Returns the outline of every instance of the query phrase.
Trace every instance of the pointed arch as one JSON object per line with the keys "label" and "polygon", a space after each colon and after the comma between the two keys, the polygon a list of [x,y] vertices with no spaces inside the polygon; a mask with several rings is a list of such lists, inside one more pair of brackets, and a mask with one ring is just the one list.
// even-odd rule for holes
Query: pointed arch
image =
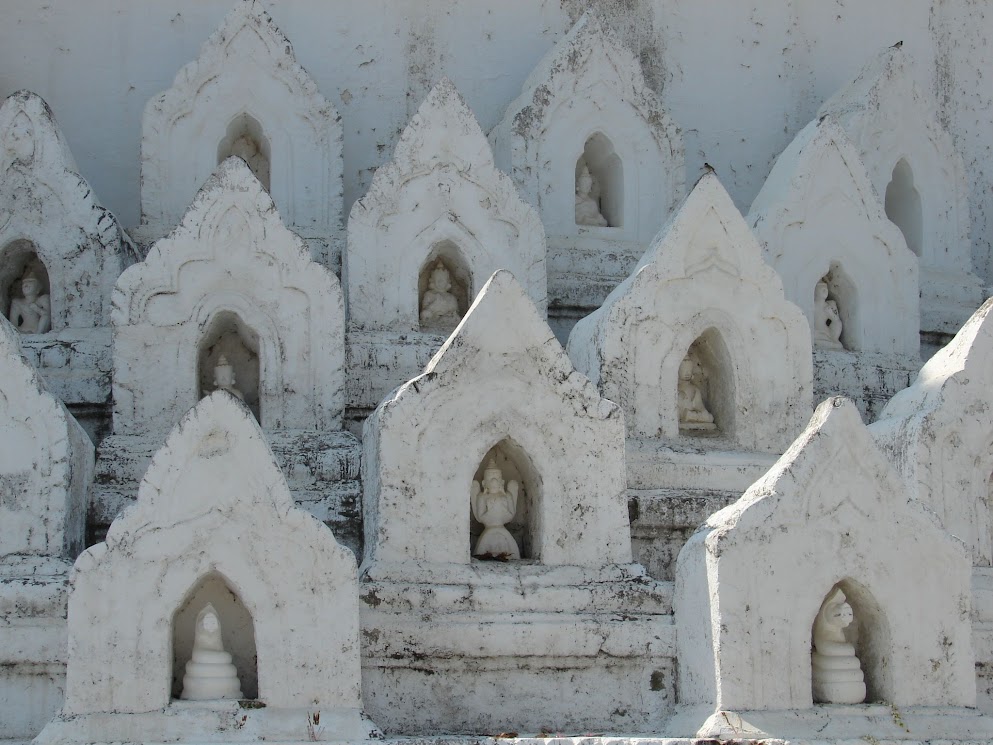
{"label": "pointed arch", "polygon": [[216,311],[204,329],[197,345],[196,365],[198,400],[216,389],[214,381],[214,370],[223,356],[232,367],[235,377],[234,385],[244,396],[244,400],[260,423],[264,421],[262,417],[262,389],[260,363],[260,340],[258,332],[243,320],[237,312],[225,309]]}
{"label": "pointed arch", "polygon": [[266,190],[270,191],[271,151],[269,139],[258,119],[247,113],[242,113],[232,119],[218,145],[217,154],[217,164],[222,163],[227,157],[237,156],[243,159]]}
{"label": "pointed arch", "polygon": [[923,212],[921,195],[914,182],[914,174],[906,158],[901,158],[894,167],[890,181],[886,188],[884,201],[886,216],[900,228],[908,247],[918,257],[922,257],[923,243]]}

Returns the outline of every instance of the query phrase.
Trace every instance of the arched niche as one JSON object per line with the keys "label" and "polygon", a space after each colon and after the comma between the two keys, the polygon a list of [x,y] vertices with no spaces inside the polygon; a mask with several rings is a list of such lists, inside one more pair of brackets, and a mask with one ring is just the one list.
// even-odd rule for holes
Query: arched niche
{"label": "arched niche", "polygon": [[919,258],[922,254],[923,240],[923,227],[922,202],[920,194],[914,183],[914,174],[906,159],[900,159],[893,170],[891,179],[886,188],[885,197],[885,213],[890,220],[899,227],[905,238],[907,245]]}
{"label": "arched niche", "polygon": [[223,357],[233,369],[235,386],[243,395],[245,404],[250,408],[258,421],[262,422],[260,399],[259,337],[256,331],[249,326],[235,313],[223,310],[211,320],[198,347],[197,364],[198,398],[204,397],[218,388],[215,382],[215,370]]}
{"label": "arched niche", "polygon": [[866,687],[865,703],[881,703],[893,700],[893,688],[886,662],[887,652],[891,643],[889,628],[885,613],[865,586],[850,578],[845,578],[834,585],[824,596],[809,627],[812,641],[817,615],[824,604],[837,590],[841,590],[853,611],[854,619],[844,630],[844,639],[853,645],[862,670]]}
{"label": "arched niche", "polygon": [[[840,341],[844,349],[852,351],[861,350],[863,345],[859,297],[856,285],[844,270],[839,263],[835,262],[831,264],[830,271],[818,281],[826,283],[828,290],[828,298],[836,303],[837,311],[842,323],[842,329]],[[811,289],[812,297],[816,292],[816,285]]]}
{"label": "arched niche", "polygon": [[[438,331],[451,332],[466,313],[473,297],[472,277],[467,263],[459,247],[453,241],[445,239],[433,245],[418,274],[418,312],[419,326],[422,331]],[[447,271],[450,287],[447,291],[455,300],[457,306],[458,320],[449,315],[439,317],[428,311],[429,307],[442,308],[445,301],[430,297],[426,297],[429,292],[435,293],[439,291],[431,287],[432,276],[438,268],[439,263]]]}
{"label": "arched niche", "polygon": [[248,165],[253,173],[267,191],[270,189],[271,151],[269,142],[260,123],[249,114],[244,113],[232,119],[227,128],[224,137],[218,145],[217,160],[218,165],[230,156],[241,157]]}
{"label": "arched niche", "polygon": [[[577,197],[584,190],[580,188],[580,176],[584,169],[588,169],[593,181],[589,195],[597,204],[600,213],[607,223],[606,227],[624,227],[624,183],[623,164],[612,143],[606,135],[596,132],[586,140],[582,152],[576,162],[575,180]],[[580,223],[577,214],[577,225]]]}
{"label": "arched niche", "polygon": [[[51,306],[51,289],[49,276],[46,266],[38,254],[37,247],[30,241],[23,238],[9,242],[0,252],[0,309],[16,328],[24,333],[42,333],[51,330],[52,317]],[[34,277],[40,286],[38,296],[47,307],[47,314],[42,325],[37,331],[22,329],[23,316],[15,319],[12,315],[13,306],[24,299],[22,281],[29,276]]]}
{"label": "arched niche", "polygon": [[[676,417],[681,435],[700,437],[713,436],[735,437],[735,391],[732,358],[722,336],[716,328],[711,327],[703,332],[689,347],[677,370],[677,406]],[[698,391],[704,408],[713,418],[713,427],[705,426],[706,415],[690,416],[691,421],[683,421],[680,416],[680,399],[693,396]]]}
{"label": "arched niche", "polygon": [[179,699],[183,689],[183,679],[187,662],[191,660],[197,616],[208,603],[216,610],[220,621],[224,650],[232,655],[232,662],[236,667],[244,699],[258,699],[257,653],[253,618],[243,602],[219,573],[211,572],[200,579],[184,598],[172,617],[172,638],[173,660],[171,694],[173,699]]}
{"label": "arched niche", "polygon": [[[541,478],[536,468],[521,446],[508,437],[500,441],[486,452],[473,476],[473,480],[483,485],[484,472],[492,464],[499,468],[507,490],[510,481],[516,481],[519,487],[515,516],[505,526],[517,544],[522,560],[538,561],[541,557],[541,535],[540,514],[538,509],[541,492]],[[470,556],[474,550],[484,527],[470,509],[469,548]]]}

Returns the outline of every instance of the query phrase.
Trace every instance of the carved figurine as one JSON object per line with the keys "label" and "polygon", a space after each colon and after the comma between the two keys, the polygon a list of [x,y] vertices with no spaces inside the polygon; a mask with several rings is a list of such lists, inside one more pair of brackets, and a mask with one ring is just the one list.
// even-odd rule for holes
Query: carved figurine
{"label": "carved figurine", "polygon": [[428,282],[428,288],[425,292],[421,304],[419,321],[422,328],[435,329],[453,329],[462,320],[459,311],[457,298],[450,292],[452,285],[451,275],[443,263],[439,260],[433,269]]}
{"label": "carved figurine", "polygon": [[593,195],[595,188],[595,181],[587,165],[584,164],[576,180],[575,197],[575,221],[577,225],[603,227],[608,226],[608,222],[601,213],[598,201]]}
{"label": "carved figurine", "polygon": [[815,302],[814,312],[815,316],[814,331],[814,346],[832,349],[845,349],[840,340],[843,327],[836,301],[828,298],[829,292],[828,286],[823,280],[815,285]]}
{"label": "carved figurine", "polygon": [[242,699],[242,692],[235,665],[232,662],[232,656],[224,650],[219,619],[215,610],[211,604],[207,604],[199,613],[196,620],[192,658],[186,665],[181,698],[192,700]]}
{"label": "carved figurine", "polygon": [[513,480],[505,484],[502,472],[491,459],[483,474],[482,486],[478,481],[473,480],[471,487],[471,506],[474,517],[485,527],[473,551],[473,556],[495,557],[513,559],[520,559],[520,550],[514,538],[505,527],[516,515],[519,491],[519,483]]}
{"label": "carved figurine", "polygon": [[843,592],[839,588],[824,603],[816,618],[813,629],[812,676],[812,690],[814,703],[855,704],[865,702],[866,692],[863,673],[853,645],[845,639],[843,630],[854,621],[854,613]]}
{"label": "carved figurine", "polygon": [[19,332],[27,334],[39,334],[48,332],[51,327],[50,297],[46,294],[41,294],[42,285],[36,275],[29,269],[21,280],[21,288],[24,298],[14,298],[11,302],[9,320]]}
{"label": "carved figurine", "polygon": [[697,370],[698,364],[692,356],[688,355],[680,364],[678,372],[677,401],[679,429],[684,430],[695,430],[710,431],[716,429],[713,416],[707,409],[703,401],[700,388],[694,381],[694,376]]}
{"label": "carved figurine", "polygon": [[268,191],[270,180],[270,165],[264,154],[260,151],[258,143],[249,134],[243,134],[232,143],[230,155],[239,157],[245,160],[252,172]]}
{"label": "carved figurine", "polygon": [[244,394],[235,386],[236,380],[233,367],[228,361],[224,355],[221,355],[214,369],[214,378],[213,382],[216,390],[224,390],[238,398],[240,400],[244,401]]}

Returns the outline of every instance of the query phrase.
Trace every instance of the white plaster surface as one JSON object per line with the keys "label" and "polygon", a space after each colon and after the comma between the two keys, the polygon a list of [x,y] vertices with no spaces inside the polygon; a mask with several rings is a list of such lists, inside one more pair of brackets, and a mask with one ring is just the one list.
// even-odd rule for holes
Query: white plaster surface
{"label": "white plaster surface", "polygon": [[15,577],[25,570],[16,563],[28,557],[50,557],[71,560],[83,549],[88,489],[93,476],[93,447],[86,434],[60,401],[48,393],[36,370],[22,355],[18,334],[7,321],[0,321],[0,481],[0,576],[7,572],[1,568],[14,561],[9,568]]}
{"label": "white plaster surface", "polygon": [[[700,448],[781,453],[807,422],[811,409],[812,379],[810,330],[799,308],[785,299],[779,277],[763,261],[761,249],[716,176],[706,173],[642,258],[635,272],[612,292],[602,307],[573,327],[567,349],[576,367],[595,383],[603,396],[623,406],[629,438],[693,442]],[[697,339],[713,336],[714,351],[706,403],[716,418],[718,440],[694,438],[681,431],[677,415],[678,369]]]}
{"label": "white plaster surface", "polygon": [[[541,59],[490,135],[499,166],[509,173],[529,201],[538,209],[548,235],[551,302],[563,305],[598,305],[608,290],[627,275],[637,257],[684,195],[683,146],[679,130],[654,91],[648,87],[637,57],[623,45],[599,13],[589,12]],[[602,204],[612,203],[611,227],[577,225],[575,201],[577,164],[589,139],[597,134],[609,141],[600,169],[591,167],[604,195]],[[612,271],[604,276],[603,255],[624,254],[628,260],[613,263]]]}
{"label": "white plaster surface", "polygon": [[[546,281],[544,230],[536,212],[522,200],[508,176],[495,168],[491,149],[471,110],[450,80],[445,78],[433,88],[401,135],[391,162],[377,170],[368,193],[353,206],[348,221],[348,246],[344,264],[350,326],[359,330],[417,331],[420,303],[418,279],[426,264],[433,265],[445,243],[455,255],[452,268],[463,268],[467,273],[469,304],[494,271],[505,268],[518,277],[532,301],[543,311],[546,303]],[[439,256],[450,261],[448,252]]]}
{"label": "white plaster surface", "polygon": [[420,376],[400,387],[367,419],[364,431],[363,483],[365,492],[365,563],[392,566],[401,574],[422,563],[469,564],[469,487],[479,464],[490,449],[509,438],[533,469],[531,496],[536,522],[536,557],[545,565],[599,566],[631,561],[625,498],[623,424],[619,408],[601,397],[585,377],[577,373],[530,298],[509,272],[499,271],[484,286],[466,317]]}
{"label": "white plaster surface", "polygon": [[[337,739],[361,739],[374,729],[360,714],[357,577],[354,559],[319,522],[294,507],[286,483],[250,411],[230,395],[219,391],[199,403],[180,423],[154,458],[139,489],[139,501],[115,521],[105,542],[90,548],[77,561],[72,577],[66,700],[61,713],[42,733],[39,742],[100,742],[109,740],[198,741],[212,724],[220,729],[211,736],[221,740],[241,740],[244,726],[258,739],[308,741],[306,712],[320,711]],[[257,649],[258,697],[267,707],[251,711],[251,725],[225,713],[238,707],[220,702],[196,705],[171,702],[173,615],[202,577],[219,574],[251,615]]]}
{"label": "white plaster surface", "polygon": [[297,62],[292,47],[259,0],[238,0],[200,49],[198,57],[181,68],[169,89],[148,100],[141,122],[141,237],[148,242],[165,236],[181,219],[197,191],[223,158],[220,149],[230,127],[248,114],[262,130],[269,163],[269,189],[274,201],[289,226],[309,242],[314,260],[332,264],[340,250],[342,208],[342,127],[340,115],[320,91],[317,84]]}
{"label": "white plaster surface", "polygon": [[990,488],[993,463],[993,322],[990,316],[993,300],[988,300],[963,327],[950,344],[934,355],[923,367],[913,384],[896,395],[884,409],[879,420],[870,427],[873,437],[901,475],[908,495],[935,513],[948,531],[962,540],[970,550],[973,564],[988,567],[993,563],[993,514],[990,502]]}
{"label": "white plaster surface", "polygon": [[954,333],[984,299],[980,281],[972,272],[968,181],[965,166],[952,137],[939,119],[936,101],[916,82],[915,66],[901,43],[889,47],[870,59],[851,83],[841,89],[819,109],[818,116],[830,116],[844,128],[861,155],[877,194],[884,200],[898,163],[907,163],[920,206],[919,232],[912,230],[907,242],[920,259],[922,330]]}
{"label": "white plaster surface", "polygon": [[344,309],[340,285],[331,271],[312,261],[300,238],[284,226],[272,200],[240,158],[227,159],[198,194],[179,227],[169,236],[155,244],[144,261],[123,274],[114,291],[114,426],[119,435],[168,430],[198,398],[198,352],[215,320],[229,314],[238,318],[250,330],[258,360],[258,397],[261,421],[266,430],[340,428],[344,399]]}
{"label": "white plaster surface", "polygon": [[761,245],[767,262],[781,275],[787,298],[799,306],[813,325],[815,285],[827,275],[845,327],[841,339],[846,349],[892,355],[917,356],[919,341],[918,263],[898,228],[886,216],[857,150],[837,123],[829,117],[811,122],[782,154],[746,217]]}
{"label": "white plaster surface", "polygon": [[974,661],[971,645],[969,560],[962,544],[945,533],[931,516],[907,500],[900,478],[873,443],[853,404],[837,397],[819,405],[808,427],[777,463],[735,503],[711,516],[681,551],[676,570],[675,616],[678,627],[679,699],[688,711],[679,726],[709,735],[721,713],[798,710],[790,735],[807,725],[816,727],[818,717],[803,714],[812,707],[810,650],[813,621],[827,593],[840,582],[859,620],[857,645],[866,674],[870,702],[884,701],[896,707],[973,707],[976,701]]}

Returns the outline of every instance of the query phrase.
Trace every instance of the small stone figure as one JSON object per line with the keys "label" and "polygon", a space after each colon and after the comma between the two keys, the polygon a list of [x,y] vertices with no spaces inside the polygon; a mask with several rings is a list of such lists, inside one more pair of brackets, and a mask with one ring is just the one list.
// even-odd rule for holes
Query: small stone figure
{"label": "small stone figure", "polygon": [[215,390],[224,390],[231,394],[240,400],[245,400],[244,394],[235,386],[236,379],[233,367],[228,361],[224,355],[221,355],[214,369],[214,380]]}
{"label": "small stone figure", "polygon": [[21,288],[24,298],[14,298],[11,302],[9,320],[19,332],[27,334],[39,334],[48,332],[51,327],[50,298],[48,294],[41,294],[42,285],[36,275],[29,269],[21,280]]}
{"label": "small stone figure", "polygon": [[815,300],[814,346],[831,349],[845,349],[840,339],[843,327],[836,301],[828,298],[829,290],[827,282],[821,281],[815,285]]}
{"label": "small stone figure", "polygon": [[608,226],[608,222],[601,213],[598,201],[593,195],[595,187],[595,181],[587,165],[584,164],[576,180],[575,197],[575,221],[577,225],[603,227]]}
{"label": "small stone figure", "polygon": [[211,604],[207,604],[198,614],[195,628],[192,658],[186,665],[181,698],[192,700],[242,699],[242,693],[236,667],[232,662],[232,656],[224,650],[219,619],[215,610]]}
{"label": "small stone figure", "polygon": [[455,328],[461,320],[457,298],[450,292],[452,285],[451,275],[440,259],[433,269],[428,282],[428,288],[425,292],[422,300],[419,320],[422,328],[450,330]]}
{"label": "small stone figure", "polygon": [[471,487],[471,506],[474,517],[485,527],[472,553],[476,556],[491,558],[520,559],[520,550],[514,538],[505,527],[516,515],[519,491],[519,483],[512,480],[505,485],[502,472],[491,459],[483,474],[482,487],[478,481],[473,480]]}
{"label": "small stone figure", "polygon": [[866,692],[863,673],[853,645],[845,639],[843,630],[854,621],[854,613],[843,592],[839,588],[825,602],[817,616],[813,627],[812,678],[812,690],[814,703],[855,704],[865,702]]}
{"label": "small stone figure", "polygon": [[684,430],[710,431],[716,429],[713,416],[707,409],[703,401],[700,389],[693,379],[699,365],[692,356],[688,355],[680,364],[678,372],[677,401],[679,429]]}
{"label": "small stone figure", "polygon": [[239,157],[245,160],[252,172],[268,191],[270,182],[270,167],[269,162],[265,156],[260,150],[258,143],[249,134],[243,134],[232,143],[230,155]]}

